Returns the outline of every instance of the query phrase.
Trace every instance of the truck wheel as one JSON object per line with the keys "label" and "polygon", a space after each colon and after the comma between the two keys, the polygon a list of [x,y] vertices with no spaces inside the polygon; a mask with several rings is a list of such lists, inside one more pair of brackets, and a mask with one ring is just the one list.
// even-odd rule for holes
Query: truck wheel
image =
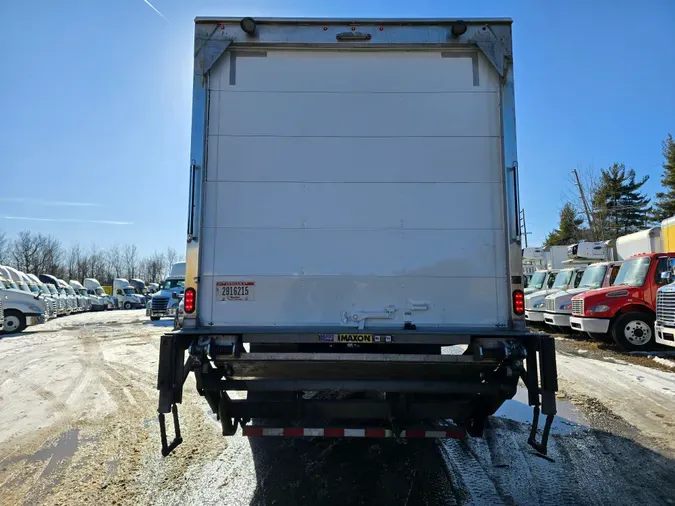
{"label": "truck wheel", "polygon": [[150,319],[152,321],[156,321],[160,320],[160,317],[158,316],[151,316]]}
{"label": "truck wheel", "polygon": [[632,312],[621,315],[614,323],[612,327],[612,336],[616,344],[628,351],[647,350],[652,349],[655,343],[654,334],[654,317],[648,314],[639,312]]}
{"label": "truck wheel", "polygon": [[132,306],[130,302],[129,303],[128,301],[124,303],[123,306],[125,310],[130,310]]}
{"label": "truck wheel", "polygon": [[20,312],[15,310],[6,310],[4,313],[4,333],[15,333],[22,332],[26,327],[26,319],[24,315]]}

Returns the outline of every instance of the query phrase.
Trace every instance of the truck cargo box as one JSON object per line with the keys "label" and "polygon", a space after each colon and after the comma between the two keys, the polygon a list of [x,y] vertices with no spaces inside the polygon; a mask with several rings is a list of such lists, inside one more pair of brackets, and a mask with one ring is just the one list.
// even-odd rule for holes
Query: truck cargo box
{"label": "truck cargo box", "polygon": [[[184,329],[162,338],[159,378],[161,426],[164,432],[163,414],[177,409],[186,372],[195,371],[198,389],[221,419],[225,436],[256,418],[284,418],[296,424],[345,418],[397,423],[393,433],[401,435],[401,424],[416,426],[425,419],[452,418],[458,427],[479,435],[486,417],[514,394],[521,372],[531,390],[530,400],[538,416],[539,396],[546,396],[543,411],[550,419],[555,411],[555,356],[553,340],[525,332],[510,20],[323,20],[202,18],[196,21],[195,62]],[[326,402],[305,396],[309,392],[364,393],[369,402]],[[548,376],[541,392],[537,385],[537,351]],[[441,345],[465,345],[462,355],[441,354]],[[248,391],[246,400],[230,398],[231,389]]]}

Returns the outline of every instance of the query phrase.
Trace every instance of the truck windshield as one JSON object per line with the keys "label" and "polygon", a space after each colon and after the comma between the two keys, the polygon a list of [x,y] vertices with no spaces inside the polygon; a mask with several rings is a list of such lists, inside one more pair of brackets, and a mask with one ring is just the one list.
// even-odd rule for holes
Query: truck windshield
{"label": "truck windshield", "polygon": [[591,266],[586,269],[581,279],[579,286],[581,288],[590,288],[592,289],[601,287],[604,278],[607,270],[607,265],[598,265],[596,266]]}
{"label": "truck windshield", "polygon": [[29,285],[30,291],[34,293],[41,293],[41,292],[38,286],[34,284],[30,284],[32,285]]}
{"label": "truck windshield", "polygon": [[134,288],[128,287],[126,288],[124,288],[123,292],[124,290],[125,295],[134,295],[136,292]]}
{"label": "truck windshield", "polygon": [[162,288],[164,290],[170,290],[174,288],[184,288],[185,283],[184,280],[166,280]]}
{"label": "truck windshield", "polygon": [[571,282],[574,273],[573,269],[568,271],[560,271],[557,276],[553,285],[552,288],[562,288],[568,286]]}
{"label": "truck windshield", "polygon": [[30,289],[28,285],[24,282],[19,282],[19,288],[23,291],[30,292]]}
{"label": "truck windshield", "polygon": [[536,271],[533,275],[528,287],[532,287],[538,290],[542,289],[546,276],[546,271]]}
{"label": "truck windshield", "polygon": [[51,294],[59,294],[59,293],[53,285],[49,284],[50,285],[46,285]]}
{"label": "truck windshield", "polygon": [[47,286],[43,284],[44,285],[38,285],[41,292],[41,293],[46,294],[52,294],[52,293]]}
{"label": "truck windshield", "polygon": [[19,289],[19,288],[15,282],[11,280],[6,280],[6,283],[9,288],[15,289]]}
{"label": "truck windshield", "polygon": [[5,289],[7,288],[3,282],[4,281],[0,280],[0,289]]}
{"label": "truck windshield", "polygon": [[78,292],[80,295],[84,295],[84,296],[88,295],[87,292],[87,290],[83,288],[79,289],[78,288]]}
{"label": "truck windshield", "polygon": [[613,286],[618,286],[622,285],[627,286],[633,286],[638,287],[644,284],[651,260],[650,257],[641,257],[628,260],[623,263],[620,269]]}
{"label": "truck windshield", "polygon": [[104,296],[107,295],[105,291],[101,287],[97,287],[96,290],[96,294],[100,296]]}

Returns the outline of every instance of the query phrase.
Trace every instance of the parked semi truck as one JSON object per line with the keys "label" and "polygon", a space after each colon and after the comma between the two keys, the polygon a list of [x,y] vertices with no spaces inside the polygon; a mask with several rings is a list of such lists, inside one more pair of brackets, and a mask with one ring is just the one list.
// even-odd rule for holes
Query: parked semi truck
{"label": "parked semi truck", "polygon": [[41,324],[47,320],[48,316],[47,303],[36,295],[20,289],[11,279],[8,274],[4,269],[0,268],[0,313],[2,313],[2,331],[7,334],[21,332],[29,326]]}
{"label": "parked semi truck", "polygon": [[117,299],[119,309],[135,309],[145,307],[144,298],[141,299],[142,296],[137,295],[134,287],[129,282],[129,281],[123,278],[117,278],[113,280],[113,292]]}
{"label": "parked semi truck", "polygon": [[668,282],[661,274],[670,271],[670,265],[675,252],[663,252],[662,227],[655,227],[622,237],[615,242],[618,256],[626,259],[620,269],[613,286],[593,290],[573,297],[570,324],[573,329],[588,333],[593,339],[612,340],[621,347],[628,350],[649,350],[656,344],[654,324],[656,319],[656,304],[657,290]]}
{"label": "parked semi truck", "polygon": [[[192,372],[202,395],[221,421],[223,435],[233,435],[240,426],[244,436],[462,437],[482,435],[485,419],[515,394],[519,379],[524,380],[534,415],[530,444],[543,453],[555,411],[556,371],[554,339],[525,330],[515,125],[511,21],[200,18],[196,20],[192,134],[183,329],[161,337],[158,377],[160,426],[164,456],[182,441],[177,418],[185,379]],[[540,409],[547,416],[541,442],[534,441]],[[164,416],[172,412],[176,436],[170,444]],[[441,346],[466,346],[462,355],[441,354]],[[284,420],[280,426],[251,424],[251,420]],[[229,391],[247,391],[246,399],[228,395]]]}
{"label": "parked semi truck", "polygon": [[179,304],[183,296],[185,285],[185,262],[178,262],[173,265],[168,277],[162,283],[158,292],[152,295],[150,302],[146,309],[146,314],[152,321],[156,321],[163,317],[170,317],[175,318]]}

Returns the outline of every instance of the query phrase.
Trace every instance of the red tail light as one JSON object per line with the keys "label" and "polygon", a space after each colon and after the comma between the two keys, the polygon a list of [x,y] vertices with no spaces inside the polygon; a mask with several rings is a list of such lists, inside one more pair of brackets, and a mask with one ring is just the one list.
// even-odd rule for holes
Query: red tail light
{"label": "red tail light", "polygon": [[196,292],[194,288],[186,288],[184,296],[184,309],[186,313],[193,313],[195,309],[196,296]]}
{"label": "red tail light", "polygon": [[512,295],[513,301],[513,311],[517,316],[522,316],[525,312],[524,292],[521,290],[514,290]]}

